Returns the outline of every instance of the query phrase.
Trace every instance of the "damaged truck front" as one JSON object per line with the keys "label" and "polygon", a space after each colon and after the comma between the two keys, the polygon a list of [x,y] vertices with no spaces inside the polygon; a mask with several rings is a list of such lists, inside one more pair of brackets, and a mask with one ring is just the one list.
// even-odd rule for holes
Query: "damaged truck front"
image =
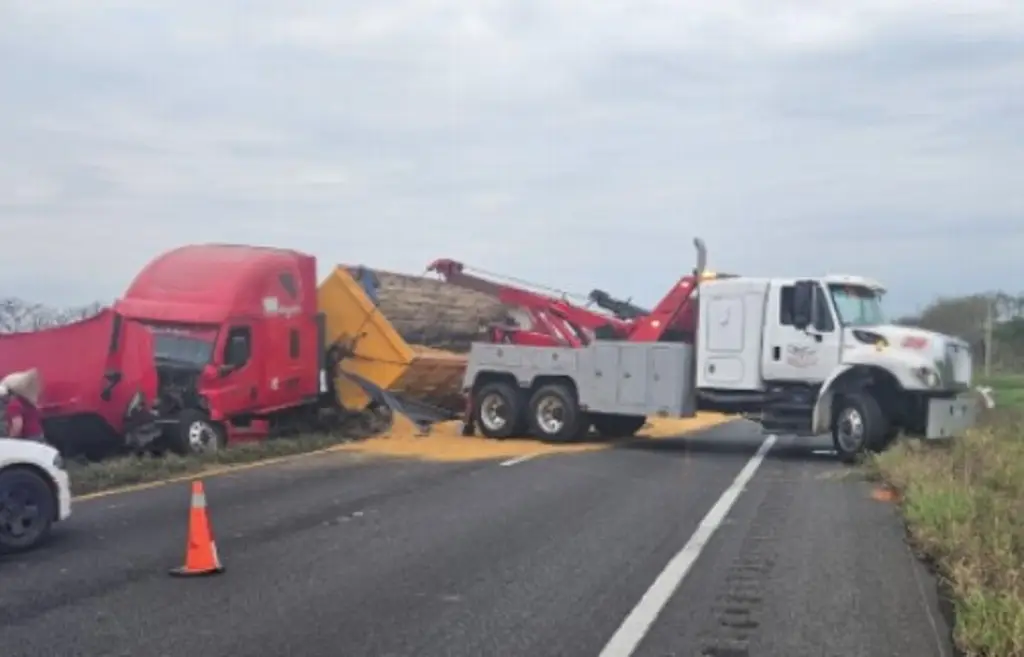
{"label": "damaged truck front", "polygon": [[36,368],[40,371],[42,391],[39,404],[47,439],[65,455],[83,455],[89,458],[98,458],[117,451],[136,439],[136,431],[146,432],[149,422],[143,401],[155,397],[157,386],[156,374],[151,364],[153,347],[150,334],[142,327],[129,322],[112,309],[108,308],[89,318],[62,326],[35,331],[0,335],[0,373]]}

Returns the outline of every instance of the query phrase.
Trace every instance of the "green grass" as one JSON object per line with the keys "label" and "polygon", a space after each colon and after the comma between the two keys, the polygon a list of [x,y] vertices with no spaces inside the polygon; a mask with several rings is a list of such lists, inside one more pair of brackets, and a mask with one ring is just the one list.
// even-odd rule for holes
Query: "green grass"
{"label": "green grass", "polygon": [[74,495],[83,495],[121,487],[158,481],[175,477],[201,473],[220,466],[244,464],[316,451],[369,436],[381,429],[379,420],[362,416],[353,418],[335,431],[328,433],[312,433],[290,438],[279,438],[253,443],[243,443],[208,454],[185,456],[170,454],[159,456],[123,456],[96,462],[70,461],[67,466]]}
{"label": "green grass", "polygon": [[984,414],[980,426],[963,439],[946,446],[929,445],[906,439],[874,460],[881,475],[901,493],[901,505],[914,545],[934,562],[952,594],[956,618],[954,634],[957,643],[967,656],[1024,657],[1024,376],[1004,375],[983,383],[993,386],[998,408]]}
{"label": "green grass", "polygon": [[1024,374],[1000,374],[980,380],[979,385],[991,386],[995,390],[997,406],[1024,409]]}

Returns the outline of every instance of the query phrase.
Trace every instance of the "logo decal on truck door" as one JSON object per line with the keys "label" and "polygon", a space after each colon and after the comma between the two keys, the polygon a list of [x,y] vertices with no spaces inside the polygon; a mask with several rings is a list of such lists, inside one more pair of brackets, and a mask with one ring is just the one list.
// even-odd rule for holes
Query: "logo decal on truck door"
{"label": "logo decal on truck door", "polygon": [[810,367],[816,364],[818,360],[818,355],[817,351],[814,347],[802,345],[791,345],[786,346],[786,353],[785,360],[788,365],[798,368],[803,368]]}

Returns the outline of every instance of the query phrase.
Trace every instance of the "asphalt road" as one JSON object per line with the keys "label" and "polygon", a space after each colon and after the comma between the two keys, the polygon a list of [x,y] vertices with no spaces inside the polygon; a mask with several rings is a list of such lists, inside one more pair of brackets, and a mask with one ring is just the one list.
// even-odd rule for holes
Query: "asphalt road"
{"label": "asphalt road", "polygon": [[214,578],[171,579],[166,570],[182,563],[189,492],[185,483],[79,502],[70,521],[43,550],[0,561],[0,651],[5,657],[90,656],[319,657],[450,656],[454,657],[639,656],[752,657],[756,656],[933,657],[952,654],[932,580],[906,549],[892,505],[870,499],[870,486],[831,460],[781,438],[769,452],[729,509],[720,499],[764,442],[752,426],[740,421],[677,440],[584,453],[548,455],[504,466],[495,461],[456,463],[386,460],[339,452],[205,480],[213,527],[227,572]]}

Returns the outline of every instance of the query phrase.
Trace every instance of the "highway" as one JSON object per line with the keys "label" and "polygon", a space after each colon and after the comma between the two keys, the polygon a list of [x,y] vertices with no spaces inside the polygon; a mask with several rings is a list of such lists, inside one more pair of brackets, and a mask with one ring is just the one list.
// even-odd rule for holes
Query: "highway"
{"label": "highway", "polygon": [[501,657],[703,657],[933,657],[953,654],[932,579],[903,543],[903,531],[892,504],[871,499],[872,486],[832,460],[782,437],[769,447],[754,426],[740,420],[685,437],[524,459],[441,462],[336,452],[205,479],[209,511],[226,573],[210,578],[176,579],[166,573],[183,562],[189,493],[187,482],[77,502],[72,519],[38,552],[0,559],[0,644],[4,657],[77,656],[331,657],[388,656]]}

